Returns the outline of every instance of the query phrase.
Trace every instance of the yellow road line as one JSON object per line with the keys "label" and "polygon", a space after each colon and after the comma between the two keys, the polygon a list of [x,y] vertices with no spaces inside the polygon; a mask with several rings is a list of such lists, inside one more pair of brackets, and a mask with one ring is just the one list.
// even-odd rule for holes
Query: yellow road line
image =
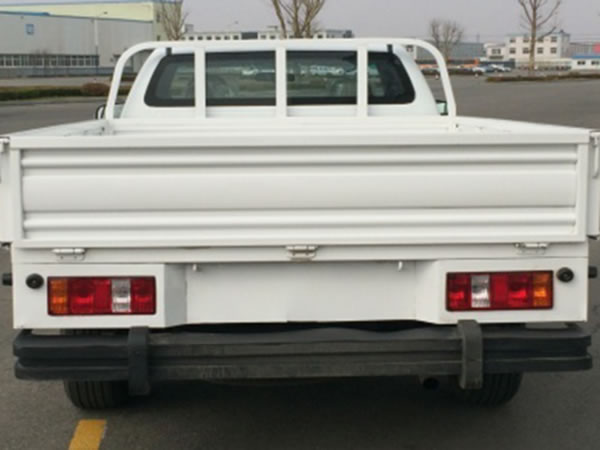
{"label": "yellow road line", "polygon": [[73,437],[69,446],[69,450],[98,450],[106,429],[106,420],[80,420],[77,426]]}

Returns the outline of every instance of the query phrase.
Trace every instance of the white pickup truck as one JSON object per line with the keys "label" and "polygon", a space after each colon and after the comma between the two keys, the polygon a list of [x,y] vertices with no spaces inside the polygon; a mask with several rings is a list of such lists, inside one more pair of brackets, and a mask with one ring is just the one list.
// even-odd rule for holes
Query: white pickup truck
{"label": "white pickup truck", "polygon": [[[0,239],[12,252],[13,273],[3,278],[14,286],[16,376],[23,379],[63,380],[72,403],[83,408],[115,407],[131,395],[147,395],[153,382],[165,380],[235,380],[417,375],[424,380],[450,380],[459,396],[472,403],[499,405],[515,396],[523,373],[590,369],[590,335],[577,324],[587,320],[589,267],[588,238],[600,236],[600,137],[591,130],[458,116],[446,66],[438,51],[425,42],[405,39],[325,41],[161,42],[138,45],[125,53],[118,63],[104,116],[96,120],[13,134],[2,138],[0,200],[2,211]],[[437,103],[421,72],[403,47],[422,46],[437,58],[447,102]],[[149,54],[123,106],[117,106],[117,93],[127,60],[141,51]]]}

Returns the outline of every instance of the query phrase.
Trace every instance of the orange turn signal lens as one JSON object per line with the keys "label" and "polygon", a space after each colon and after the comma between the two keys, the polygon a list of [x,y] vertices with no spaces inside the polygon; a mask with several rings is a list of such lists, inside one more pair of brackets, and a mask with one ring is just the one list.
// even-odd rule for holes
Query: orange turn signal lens
{"label": "orange turn signal lens", "polygon": [[547,308],[552,307],[553,299],[553,291],[552,274],[547,272],[533,273],[533,305],[537,308]]}
{"label": "orange turn signal lens", "polygon": [[50,315],[69,315],[68,288],[68,280],[63,278],[50,278],[48,285],[48,307]]}

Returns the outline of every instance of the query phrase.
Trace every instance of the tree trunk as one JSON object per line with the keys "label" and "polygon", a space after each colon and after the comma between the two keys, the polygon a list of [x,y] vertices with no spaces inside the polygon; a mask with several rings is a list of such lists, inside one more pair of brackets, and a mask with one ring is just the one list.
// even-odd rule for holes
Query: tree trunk
{"label": "tree trunk", "polygon": [[536,66],[535,68],[536,54],[537,32],[537,25],[533,24],[532,26],[530,40],[530,44],[529,49],[530,47],[529,64],[529,72],[531,73],[535,72]]}

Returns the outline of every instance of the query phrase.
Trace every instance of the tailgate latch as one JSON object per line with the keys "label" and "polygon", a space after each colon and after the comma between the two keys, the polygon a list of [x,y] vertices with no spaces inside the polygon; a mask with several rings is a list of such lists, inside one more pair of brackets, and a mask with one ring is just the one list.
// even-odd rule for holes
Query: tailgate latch
{"label": "tailgate latch", "polygon": [[58,261],[63,262],[76,262],[85,260],[86,249],[80,248],[57,248],[52,251],[56,257]]}
{"label": "tailgate latch", "polygon": [[317,254],[318,246],[308,245],[298,245],[296,246],[290,246],[286,247],[288,254],[289,260],[296,262],[308,262],[314,260]]}
{"label": "tailgate latch", "polygon": [[545,254],[549,247],[549,243],[515,243],[515,247],[518,253],[524,255],[541,255]]}

